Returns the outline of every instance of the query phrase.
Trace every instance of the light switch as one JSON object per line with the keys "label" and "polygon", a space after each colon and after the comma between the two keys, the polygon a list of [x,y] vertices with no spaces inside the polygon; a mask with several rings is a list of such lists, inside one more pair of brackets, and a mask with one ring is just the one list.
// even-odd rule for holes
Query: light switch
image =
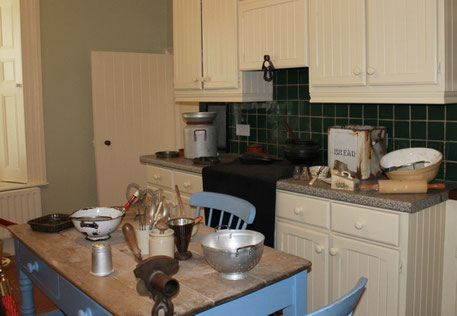
{"label": "light switch", "polygon": [[250,136],[250,125],[248,124],[237,124],[236,127],[236,135],[239,136]]}

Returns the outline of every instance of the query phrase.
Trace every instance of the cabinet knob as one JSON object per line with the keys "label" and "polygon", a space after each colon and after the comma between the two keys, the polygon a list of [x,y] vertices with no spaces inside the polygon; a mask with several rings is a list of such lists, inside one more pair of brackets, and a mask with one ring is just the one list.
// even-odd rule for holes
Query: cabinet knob
{"label": "cabinet knob", "polygon": [[162,177],[160,175],[156,174],[153,176],[154,180],[158,180]]}
{"label": "cabinet knob", "polygon": [[354,224],[354,226],[357,230],[361,230],[364,226],[364,224],[362,222],[358,221]]}
{"label": "cabinet knob", "polygon": [[360,68],[357,67],[353,69],[353,74],[357,76],[361,73],[361,72]]}
{"label": "cabinet knob", "polygon": [[80,316],[93,316],[93,314],[90,308],[89,307],[84,310],[80,309],[79,311],[78,309],[77,315]]}
{"label": "cabinet knob", "polygon": [[39,266],[37,261],[32,262],[34,263],[27,263],[27,268],[29,273],[33,273],[34,271],[37,272],[39,271]]}
{"label": "cabinet knob", "polygon": [[183,185],[184,188],[190,188],[191,184],[190,182],[184,182]]}
{"label": "cabinet knob", "polygon": [[370,66],[367,70],[367,74],[369,75],[373,75],[375,73],[375,69],[371,67]]}
{"label": "cabinet knob", "polygon": [[296,215],[299,215],[303,213],[303,208],[299,207],[295,207],[294,210],[293,210]]}
{"label": "cabinet knob", "polygon": [[320,245],[316,245],[315,248],[316,253],[320,254],[321,252],[322,254],[323,249]]}
{"label": "cabinet knob", "polygon": [[109,140],[105,140],[104,143],[106,146],[110,146],[111,145],[111,141]]}
{"label": "cabinet knob", "polygon": [[338,252],[338,249],[334,248],[330,248],[329,251],[329,252],[331,256],[335,256]]}

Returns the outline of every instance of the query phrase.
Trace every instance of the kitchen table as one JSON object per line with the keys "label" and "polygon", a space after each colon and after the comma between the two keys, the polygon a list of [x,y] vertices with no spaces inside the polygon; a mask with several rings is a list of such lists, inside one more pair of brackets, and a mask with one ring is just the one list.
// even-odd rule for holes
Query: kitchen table
{"label": "kitchen table", "polygon": [[[136,290],[137,280],[133,273],[136,262],[120,230],[116,231],[108,241],[111,245],[113,264],[115,272],[105,277],[98,277],[90,274],[91,260],[91,242],[84,239],[83,235],[73,228],[58,233],[50,234],[32,231],[28,225],[17,225],[8,227],[15,238],[16,261],[20,282],[23,315],[34,315],[32,291],[33,284],[38,285],[56,304],[67,315],[149,315],[154,301],[147,296],[140,296]],[[194,256],[189,260],[180,262],[180,269],[174,276],[180,283],[180,291],[172,300],[176,315],[267,315],[277,310],[284,309],[284,315],[304,315],[306,311],[307,271],[311,265],[310,261],[264,246],[264,253],[258,264],[245,280],[231,281],[222,279],[205,261],[199,240],[213,230],[201,225],[199,232],[193,239],[189,247]],[[127,213],[122,221],[137,224],[133,220],[134,213]]]}

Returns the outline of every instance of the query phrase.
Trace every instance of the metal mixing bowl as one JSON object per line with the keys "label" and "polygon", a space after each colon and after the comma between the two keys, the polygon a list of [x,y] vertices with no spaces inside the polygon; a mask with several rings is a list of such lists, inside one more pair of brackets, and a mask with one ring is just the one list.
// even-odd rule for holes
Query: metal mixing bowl
{"label": "metal mixing bowl", "polygon": [[201,243],[205,258],[211,267],[220,272],[220,276],[225,279],[234,280],[243,279],[247,277],[247,272],[254,268],[262,256],[265,236],[259,232],[247,230],[222,230],[211,234],[203,238]]}

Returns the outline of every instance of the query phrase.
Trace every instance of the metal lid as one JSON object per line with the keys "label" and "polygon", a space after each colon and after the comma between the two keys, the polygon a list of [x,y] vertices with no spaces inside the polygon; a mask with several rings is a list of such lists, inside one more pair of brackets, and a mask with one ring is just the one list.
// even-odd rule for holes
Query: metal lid
{"label": "metal lid", "polygon": [[92,244],[92,251],[95,252],[109,252],[110,250],[110,246],[108,242],[94,242],[96,243]]}
{"label": "metal lid", "polygon": [[199,123],[201,124],[206,123],[212,123],[213,121],[216,117],[217,113],[215,112],[189,112],[187,113],[183,113],[182,115],[184,119],[187,123],[194,123],[192,124]]}

